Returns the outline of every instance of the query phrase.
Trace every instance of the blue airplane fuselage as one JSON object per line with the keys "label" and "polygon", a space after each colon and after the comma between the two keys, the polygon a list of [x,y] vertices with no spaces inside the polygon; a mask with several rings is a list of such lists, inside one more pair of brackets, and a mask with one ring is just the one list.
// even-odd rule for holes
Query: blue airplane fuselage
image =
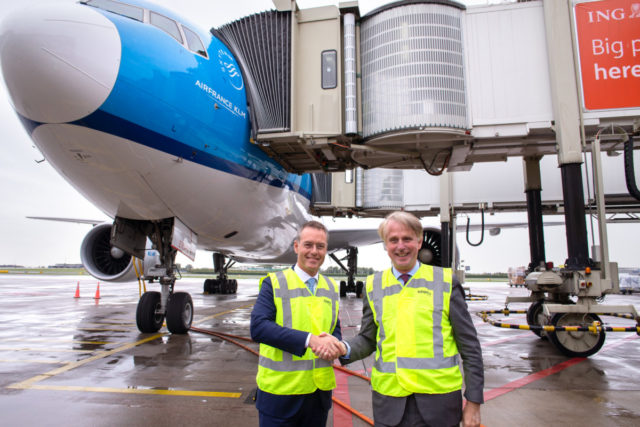
{"label": "blue airplane fuselage", "polygon": [[[231,51],[217,38],[170,11],[144,1],[89,3],[57,5],[21,12],[4,20],[0,41],[3,74],[15,108],[31,137],[50,164],[80,192],[108,215],[138,220],[156,220],[175,217],[196,235],[199,248],[235,256],[239,260],[276,260],[290,250],[297,228],[307,219],[311,195],[310,176],[290,174],[250,140],[250,120],[243,76]],[[135,11],[137,18],[109,11],[113,5]],[[169,24],[177,33],[172,34],[152,19]],[[204,52],[187,42],[200,38]]]}

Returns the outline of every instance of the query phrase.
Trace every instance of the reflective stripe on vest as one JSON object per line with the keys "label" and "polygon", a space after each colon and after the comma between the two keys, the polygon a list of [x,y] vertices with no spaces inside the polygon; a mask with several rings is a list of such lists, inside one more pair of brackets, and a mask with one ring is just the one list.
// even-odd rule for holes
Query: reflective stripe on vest
{"label": "reflective stripe on vest", "polygon": [[[431,323],[432,335],[433,357],[399,357],[395,354],[395,360],[383,360],[383,344],[395,346],[395,342],[389,343],[383,320],[383,299],[402,293],[404,287],[399,284],[392,284],[383,288],[383,273],[379,272],[373,276],[368,296],[374,312],[375,320],[378,326],[377,349],[374,364],[374,376],[376,369],[379,373],[397,375],[397,369],[414,370],[433,370],[434,374],[440,370],[454,368],[458,375],[459,356],[457,353],[449,356],[445,356],[445,347],[442,327],[443,321],[442,317],[445,307],[445,296],[451,293],[451,284],[444,281],[444,269],[433,267],[433,280],[429,281],[422,277],[423,269],[430,266],[422,267],[411,280],[405,284],[405,288],[426,289],[431,291],[433,296],[432,319]],[[416,390],[409,390],[402,393],[397,390],[400,395],[405,395]],[[400,339],[395,335],[395,340]],[[453,382],[457,382],[456,378]]]}
{"label": "reflective stripe on vest", "polygon": [[[297,394],[310,393],[320,388],[326,391],[335,387],[335,377],[333,372],[332,363],[315,357],[309,348],[302,358],[289,353],[261,343],[258,374],[258,385],[265,391],[276,394]],[[301,298],[327,298],[331,304],[331,311],[329,325],[326,323],[329,319],[324,318],[323,327],[329,326],[328,333],[332,333],[336,326],[339,301],[338,289],[334,282],[324,276],[320,276],[315,297],[306,286],[298,286],[302,283],[293,270],[287,270],[289,277],[299,281],[292,290],[288,283],[287,277],[283,271],[275,273],[276,283],[272,280],[274,301],[279,300],[280,304],[276,304],[282,316],[281,326],[293,329],[295,325],[292,310],[292,301]],[[329,312],[324,310],[325,317]]]}

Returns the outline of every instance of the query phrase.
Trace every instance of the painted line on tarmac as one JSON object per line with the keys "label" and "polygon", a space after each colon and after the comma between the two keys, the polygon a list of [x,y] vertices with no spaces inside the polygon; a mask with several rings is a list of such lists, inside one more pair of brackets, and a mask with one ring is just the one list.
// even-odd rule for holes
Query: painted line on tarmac
{"label": "painted line on tarmac", "polygon": [[[334,370],[336,382],[336,387],[333,391],[333,395],[348,406],[351,406],[351,401],[350,399],[348,381],[349,375],[339,370]],[[334,404],[333,419],[333,426],[349,427],[353,426],[352,414],[344,410],[335,410],[338,406]]]}
{"label": "painted line on tarmac", "polygon": [[28,388],[34,390],[59,391],[90,392],[103,393],[133,394],[154,395],[188,396],[193,397],[211,397],[234,398],[240,398],[243,393],[235,392],[194,391],[170,389],[172,390],[160,389],[130,388],[125,389],[121,388],[92,387],[76,386],[59,386],[33,385]]}
{"label": "painted line on tarmac", "polygon": [[[39,384],[35,384],[86,364],[135,347],[162,337],[167,334],[159,333],[133,343],[129,343],[108,351],[101,351],[95,355],[79,361],[67,364],[61,367],[40,375],[35,376],[27,380],[9,385],[7,388],[16,389],[50,390],[55,391],[76,391],[110,393],[185,396],[210,397],[241,398],[241,393],[178,390],[160,389],[129,388],[125,389],[95,387],[73,386],[50,386]],[[239,309],[244,309],[253,306],[253,304],[246,304],[199,320],[197,323],[201,323],[206,321],[232,312]],[[80,350],[65,350],[67,351],[80,352]],[[91,330],[87,328],[79,328],[77,329]],[[82,352],[94,352],[92,350]]]}
{"label": "painted line on tarmac", "polygon": [[[580,357],[582,358],[573,358],[538,372],[508,383],[503,386],[490,390],[484,393],[484,398],[485,402],[491,400],[529,384],[552,375],[581,362],[588,358]],[[627,337],[605,346],[599,351],[601,352],[606,351],[638,338],[637,334],[632,336]]]}
{"label": "painted line on tarmac", "polygon": [[485,402],[491,400],[522,387],[526,385],[561,371],[569,367],[581,362],[587,358],[573,358],[566,361],[530,375],[508,383],[503,386],[493,389],[484,393],[484,398]]}
{"label": "painted line on tarmac", "polygon": [[7,388],[22,389],[32,388],[35,383],[48,379],[76,368],[91,362],[104,358],[113,354],[128,350],[137,346],[157,339],[166,335],[162,333],[160,334],[156,334],[133,343],[126,344],[114,349],[106,351],[102,351],[95,355],[82,360],[70,363],[62,367],[55,369],[44,374],[38,375],[27,380],[7,386]]}

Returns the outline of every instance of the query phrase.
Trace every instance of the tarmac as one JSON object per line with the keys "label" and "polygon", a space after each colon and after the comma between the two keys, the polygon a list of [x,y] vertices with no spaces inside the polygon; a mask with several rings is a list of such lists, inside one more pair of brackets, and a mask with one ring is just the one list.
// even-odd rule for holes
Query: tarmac
{"label": "tarmac", "polygon": [[[138,282],[118,284],[100,283],[87,276],[50,276],[31,274],[0,274],[0,424],[8,426],[160,426],[178,425],[197,426],[258,426],[258,415],[252,398],[256,387],[257,357],[243,348],[222,339],[193,331],[185,335],[170,335],[164,326],[158,334],[142,334],[136,329],[135,314],[139,291]],[[482,346],[485,368],[485,403],[482,407],[482,424],[487,427],[516,426],[640,426],[640,337],[635,333],[608,333],[603,348],[590,358],[566,358],[549,343],[526,330],[497,328],[472,315]],[[257,279],[240,279],[236,295],[203,295],[203,279],[184,278],[177,283],[176,290],[190,292],[195,304],[194,327],[248,338],[251,309],[258,293]],[[336,370],[337,386],[333,396],[368,418],[372,418],[370,385],[360,378]],[[527,289],[509,287],[506,282],[467,282],[472,294],[488,296],[486,300],[468,302],[470,313],[503,308],[506,295],[528,295]],[[345,338],[358,334],[362,301],[350,295],[341,300],[341,322]],[[368,426],[366,422],[334,403],[327,425],[339,427]],[[632,304],[640,311],[640,295],[607,295],[606,304]],[[348,366],[352,370],[368,376],[372,357]],[[634,326],[633,320],[608,317],[602,319],[609,326]],[[523,314],[511,314],[504,322],[526,324]],[[235,339],[248,347],[258,351],[258,345]],[[512,304],[510,310],[527,309],[526,305]],[[147,290],[157,290],[157,284],[147,284]]]}

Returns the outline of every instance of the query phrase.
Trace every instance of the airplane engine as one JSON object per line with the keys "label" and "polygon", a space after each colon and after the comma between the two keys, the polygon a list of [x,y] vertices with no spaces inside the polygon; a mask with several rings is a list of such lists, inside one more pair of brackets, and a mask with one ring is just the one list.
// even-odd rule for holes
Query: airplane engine
{"label": "airplane engine", "polygon": [[[427,227],[423,229],[423,239],[421,248],[418,255],[419,261],[425,264],[437,266],[442,266],[442,253],[441,230],[436,228]],[[459,262],[459,251],[456,245],[456,270]]]}
{"label": "airplane engine", "polygon": [[135,280],[136,276],[132,261],[133,257],[118,248],[111,246],[110,241],[112,223],[104,223],[96,226],[87,234],[83,240],[81,247],[81,261],[87,272],[97,279],[112,282],[123,282]]}

